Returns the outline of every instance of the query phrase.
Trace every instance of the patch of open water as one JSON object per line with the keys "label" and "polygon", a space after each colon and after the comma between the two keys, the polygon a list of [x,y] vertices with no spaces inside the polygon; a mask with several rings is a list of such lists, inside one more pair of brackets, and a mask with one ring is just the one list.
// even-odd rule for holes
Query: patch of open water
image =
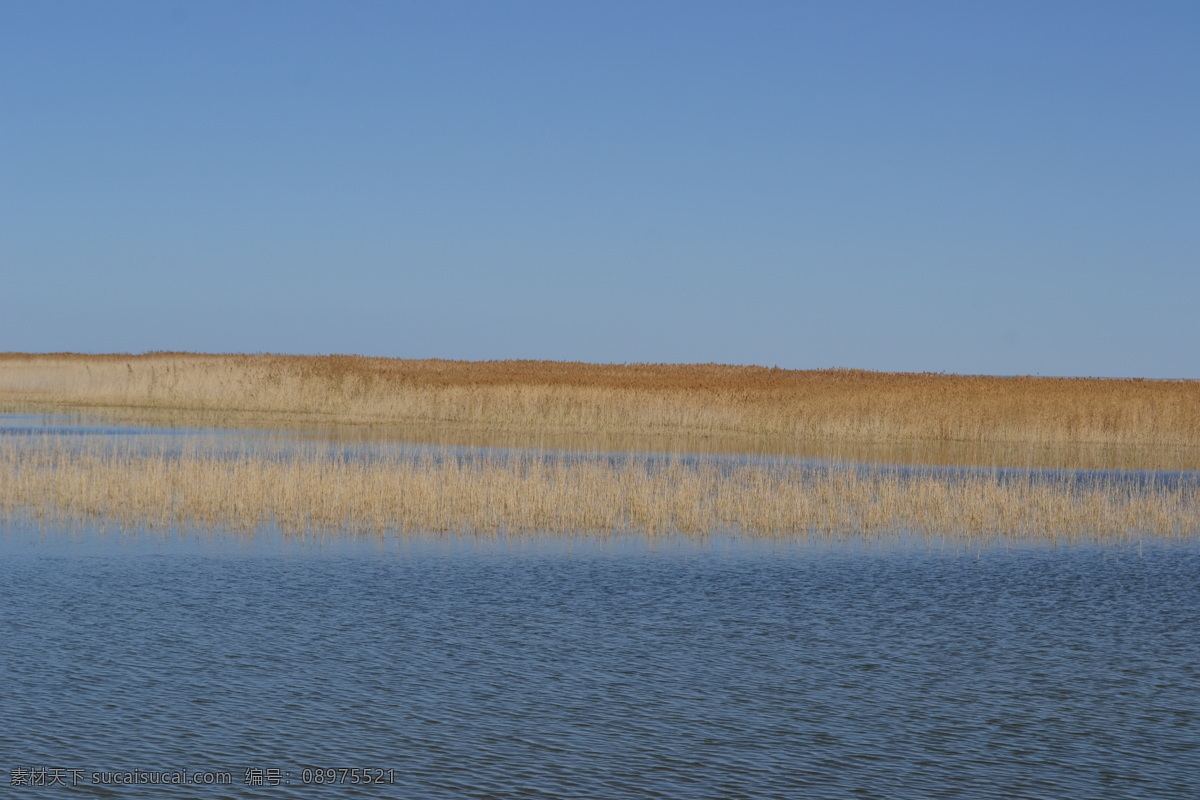
{"label": "patch of open water", "polygon": [[[160,797],[162,786],[101,784],[126,772],[224,773],[232,785],[180,788],[179,796],[279,798],[321,796],[622,798],[627,797],[1194,798],[1200,783],[1200,545],[1148,541],[1139,546],[962,546],[922,540],[768,543],[719,538],[708,541],[329,537],[39,530],[10,524],[0,529],[0,783],[10,795]],[[320,769],[371,768],[383,784],[316,787]],[[50,774],[77,781],[75,788],[12,786],[13,779]]]}

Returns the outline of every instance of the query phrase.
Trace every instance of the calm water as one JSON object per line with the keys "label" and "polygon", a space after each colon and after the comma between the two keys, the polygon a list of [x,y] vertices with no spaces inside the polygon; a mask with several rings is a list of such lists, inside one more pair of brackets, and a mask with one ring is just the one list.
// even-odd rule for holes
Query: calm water
{"label": "calm water", "polygon": [[[1194,798],[1200,794],[1200,545],[959,548],[921,541],[890,545],[614,542],[290,541],[271,536],[69,534],[0,526],[0,795],[160,797],[162,787],[95,785],[93,773],[186,770],[230,773],[234,785],[176,787],[175,797],[571,797]],[[379,786],[306,787],[318,768],[390,769]],[[15,774],[41,768],[79,770],[76,787],[9,788]]]}
{"label": "calm water", "polygon": [[[316,425],[287,428],[237,428],[222,414],[215,413],[152,418],[86,414],[0,413],[0,437],[52,436],[61,439],[108,439],[127,447],[132,441],[157,451],[176,449],[239,452],[247,449],[335,454],[352,457],[371,458],[428,453],[484,454],[530,452],[610,454],[620,458],[632,453],[665,457],[686,455],[740,461],[754,453],[753,460],[783,460],[801,463],[850,463],[882,467],[1035,469],[1053,471],[1068,469],[1111,474],[1117,471],[1183,476],[1200,482],[1200,447],[1078,445],[1037,446],[1032,444],[945,442],[884,443],[791,440],[778,437],[705,436],[701,437],[576,435],[548,434],[535,437],[444,429]],[[205,427],[191,427],[206,419]]]}
{"label": "calm water", "polygon": [[236,459],[249,456],[262,459],[325,458],[363,462],[412,463],[422,460],[470,462],[516,457],[539,457],[554,461],[606,459],[618,466],[632,459],[652,469],[655,464],[704,462],[732,468],[746,463],[799,465],[815,471],[855,467],[870,475],[890,472],[939,476],[967,476],[983,474],[1001,481],[1023,483],[1033,480],[1085,486],[1096,484],[1124,484],[1139,488],[1200,487],[1200,469],[1060,469],[987,465],[913,464],[812,457],[708,453],[571,451],[481,446],[447,446],[411,441],[374,438],[348,439],[328,432],[276,430],[237,430],[170,428],[131,423],[124,425],[103,424],[97,418],[26,414],[0,414],[0,441],[37,444],[52,439],[56,446],[94,452],[110,448],[123,452],[146,453],[171,459],[187,455]]}

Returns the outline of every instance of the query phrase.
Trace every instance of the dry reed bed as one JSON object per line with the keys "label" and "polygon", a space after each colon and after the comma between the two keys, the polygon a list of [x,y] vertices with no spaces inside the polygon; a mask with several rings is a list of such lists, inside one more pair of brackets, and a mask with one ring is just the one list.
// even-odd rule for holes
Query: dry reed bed
{"label": "dry reed bed", "polygon": [[863,472],[854,468],[816,468],[778,462],[741,464],[708,460],[656,461],[640,458],[504,456],[386,458],[371,461],[316,454],[165,452],[47,437],[0,440],[0,513],[50,522],[101,521],[139,527],[204,526],[248,531],[272,524],[287,532],[331,531],[362,532],[581,533],[706,534],[730,532],[751,536],[787,536],[809,534],[869,535],[912,531],[960,538],[1119,539],[1143,536],[1193,537],[1200,533],[1200,489],[1195,484],[1157,487],[1114,482],[1091,485],[1067,479],[1001,477],[995,474]]}
{"label": "dry reed bed", "polygon": [[569,433],[727,435],[872,442],[935,441],[1200,447],[1200,381],[1016,378],[876,373],[848,370],[799,371],[713,365],[595,365],[553,362],[483,362],[421,361],[345,356],[207,355],[179,353],[92,356],[72,354],[37,355],[0,353],[0,404],[12,409],[32,406],[142,408],[273,415],[275,419],[425,425],[526,434]]}

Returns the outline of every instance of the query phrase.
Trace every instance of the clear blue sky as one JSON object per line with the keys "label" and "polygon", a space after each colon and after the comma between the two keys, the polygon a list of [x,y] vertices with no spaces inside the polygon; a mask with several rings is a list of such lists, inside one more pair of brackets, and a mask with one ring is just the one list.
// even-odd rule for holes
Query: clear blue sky
{"label": "clear blue sky", "polygon": [[4,2],[0,2],[0,350],[345,352],[406,357],[559,359],[610,362],[703,362],[1006,374],[1200,377],[1200,3],[1193,2],[489,2]]}

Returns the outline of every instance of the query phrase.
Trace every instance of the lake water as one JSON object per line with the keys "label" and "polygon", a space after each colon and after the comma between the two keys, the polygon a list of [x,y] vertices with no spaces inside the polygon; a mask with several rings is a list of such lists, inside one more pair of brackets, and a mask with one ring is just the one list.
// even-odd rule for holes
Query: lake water
{"label": "lake water", "polygon": [[[254,534],[44,529],[0,520],[0,794],[7,796],[189,797],[662,798],[1195,798],[1200,795],[1200,543],[965,546],[921,539],[767,542],[742,540],[542,539],[287,537],[268,530]],[[145,447],[158,452],[321,453],[368,459],[413,454],[472,455],[479,447],[263,431],[180,430],[33,415],[0,415],[0,436],[69,439],[81,446]],[[1172,485],[1200,481],[1197,471],[1107,471],[1079,473],[1081,479]],[[149,781],[178,780],[182,773],[205,784],[166,789]]]}
{"label": "lake water", "polygon": [[[233,783],[171,788],[178,797],[626,798],[1196,798],[1200,792],[1200,544],[967,547],[928,541],[763,543],[721,539],[693,542],[353,538],[297,539],[261,534],[67,532],[0,523],[0,780],[6,796],[162,797],[162,786],[111,783],[182,770]],[[9,786],[58,779],[67,786]]]}

